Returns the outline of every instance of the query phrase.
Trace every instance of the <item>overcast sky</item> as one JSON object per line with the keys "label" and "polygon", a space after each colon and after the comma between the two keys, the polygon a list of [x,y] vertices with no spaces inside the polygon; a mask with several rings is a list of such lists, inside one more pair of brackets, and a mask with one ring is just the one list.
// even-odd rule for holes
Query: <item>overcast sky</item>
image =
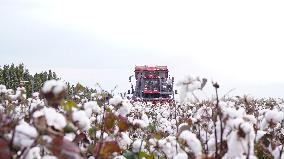
{"label": "overcast sky", "polygon": [[127,89],[128,85],[128,76],[132,74],[135,65],[168,65],[171,73],[177,80],[186,75],[199,75],[215,81],[219,81],[223,92],[236,88],[235,94],[251,94],[255,96],[267,96],[284,97],[284,14],[284,1],[241,0],[235,1],[224,0],[220,1],[168,1],[164,0],[158,1],[150,0],[136,1],[132,0],[126,1],[111,1],[105,0],[101,1],[87,0],[0,0],[0,65],[23,62],[33,72],[50,69],[57,72],[63,79],[73,82],[79,81],[89,86],[93,86],[96,82],[100,82],[107,90],[118,84],[120,90]]}

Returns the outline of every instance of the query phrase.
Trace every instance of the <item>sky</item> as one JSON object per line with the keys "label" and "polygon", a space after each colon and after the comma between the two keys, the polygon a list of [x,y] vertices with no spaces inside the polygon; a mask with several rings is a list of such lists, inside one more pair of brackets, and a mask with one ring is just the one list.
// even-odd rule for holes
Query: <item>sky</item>
{"label": "sky", "polygon": [[284,97],[284,75],[283,71],[284,43],[284,1],[242,0],[235,1],[221,0],[184,1],[150,0],[139,1],[131,0],[112,1],[76,0],[0,0],[0,65],[15,63],[23,63],[33,72],[51,69],[65,80],[75,83],[80,82],[91,87],[98,82],[108,91],[117,85],[119,90],[127,90],[129,86],[128,77],[133,73],[135,65],[167,65],[172,75],[178,80],[187,75],[206,77],[211,81],[218,81],[221,86],[221,92],[225,93],[235,87],[233,94],[249,94],[259,97]]}

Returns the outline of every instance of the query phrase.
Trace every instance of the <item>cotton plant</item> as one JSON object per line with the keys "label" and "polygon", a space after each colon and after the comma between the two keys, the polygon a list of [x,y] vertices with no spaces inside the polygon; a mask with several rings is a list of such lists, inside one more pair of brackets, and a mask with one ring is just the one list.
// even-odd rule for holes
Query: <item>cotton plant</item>
{"label": "cotton plant", "polygon": [[[66,86],[64,82],[56,80],[47,81],[39,92],[33,94],[31,98],[23,98],[24,89],[11,90],[0,84],[0,142],[1,146],[0,158],[20,156],[18,158],[42,158],[46,159],[65,158],[86,158],[90,159],[97,158],[144,158],[148,159],[159,158],[179,159],[188,158],[236,158],[283,158],[283,123],[284,101],[277,99],[256,99],[249,96],[227,98],[218,98],[219,85],[213,82],[213,88],[217,90],[217,94],[211,98],[195,99],[200,97],[198,93],[204,92],[205,79],[188,77],[179,84],[187,94],[182,102],[162,103],[158,104],[140,101],[132,101],[121,96],[113,96],[107,92],[102,90],[92,94],[85,94],[82,90],[72,95],[79,98],[66,98]],[[11,95],[16,95],[18,90],[18,98],[10,98]]]}
{"label": "cotton plant", "polygon": [[[1,113],[1,121],[5,122],[10,121],[6,124],[1,126],[3,129],[1,133],[5,136],[5,140],[11,140],[11,141],[15,147],[11,151],[18,151],[17,153],[24,158],[32,157],[38,158],[38,149],[42,147],[46,147],[51,152],[57,155],[69,155],[65,153],[73,153],[72,151],[67,151],[63,150],[66,149],[62,143],[69,143],[62,139],[66,125],[67,124],[65,115],[58,112],[58,107],[55,108],[48,104],[48,105],[43,104],[38,97],[33,97],[33,99],[28,99],[22,98],[25,90],[23,87],[19,87],[14,95],[12,92],[7,94],[8,96],[4,102],[7,103],[7,101],[9,106],[14,103],[15,108],[12,113],[6,115]],[[58,93],[64,91],[64,87],[62,90],[61,88],[62,84],[59,84],[60,88],[57,88],[57,82],[52,82],[49,86],[48,81],[45,87],[51,87],[42,91],[42,93],[46,96],[50,97],[58,95]],[[58,147],[62,146],[62,150],[59,151],[52,149],[54,142],[58,142]],[[54,98],[44,98],[48,101],[45,103],[49,103]],[[17,109],[21,107],[22,107],[28,110],[24,113],[21,109]],[[81,158],[79,154],[78,155],[74,153],[75,158]],[[37,108],[35,105],[39,104],[40,102],[42,107]],[[70,143],[71,147],[72,145],[76,150],[76,146]],[[49,91],[54,90],[54,93]],[[48,141],[44,139],[49,138]],[[18,96],[13,98],[12,96]],[[57,100],[61,100],[58,97]],[[19,119],[18,121],[15,119]]]}
{"label": "cotton plant", "polygon": [[283,156],[283,151],[284,137],[283,135],[284,131],[284,127],[283,112],[281,111],[276,108],[274,109],[265,111],[265,112],[260,123],[260,129],[257,134],[258,136],[257,142],[256,146],[259,154],[263,156],[272,156],[272,155],[276,158],[282,158]]}
{"label": "cotton plant", "polygon": [[256,158],[254,154],[254,143],[255,133],[252,124],[249,123],[239,118],[235,119],[234,118],[230,125],[231,129],[231,133],[228,134],[227,141],[228,150],[227,152],[224,156],[225,159],[234,158]]}

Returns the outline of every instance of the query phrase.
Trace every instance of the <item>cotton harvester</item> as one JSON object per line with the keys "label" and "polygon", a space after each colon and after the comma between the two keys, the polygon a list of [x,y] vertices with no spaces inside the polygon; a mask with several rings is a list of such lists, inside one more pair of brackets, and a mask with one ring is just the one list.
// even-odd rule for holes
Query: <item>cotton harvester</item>
{"label": "cotton harvester", "polygon": [[129,82],[131,82],[131,78],[135,76],[135,83],[130,85],[132,90],[128,90],[128,94],[132,94],[132,99],[134,100],[138,100],[140,99],[144,101],[161,102],[165,102],[172,101],[174,98],[174,94],[177,92],[173,90],[174,78],[169,76],[169,72],[167,66],[156,66],[152,67],[148,66],[136,66],[135,69],[135,75],[129,77]]}

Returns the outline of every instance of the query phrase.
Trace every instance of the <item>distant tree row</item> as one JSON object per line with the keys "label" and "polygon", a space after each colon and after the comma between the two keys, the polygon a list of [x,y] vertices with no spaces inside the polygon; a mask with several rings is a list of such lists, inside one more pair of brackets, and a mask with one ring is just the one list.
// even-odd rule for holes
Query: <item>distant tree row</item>
{"label": "distant tree row", "polygon": [[[60,79],[55,72],[51,71],[52,70],[44,71],[39,73],[31,74],[27,68],[25,68],[24,64],[20,64],[18,65],[10,64],[12,65],[8,65],[0,66],[0,84],[4,84],[7,88],[14,89],[14,90],[19,86],[21,82],[24,83],[24,87],[26,88],[27,97],[31,97],[32,93],[32,92],[36,92],[40,91],[41,87],[42,87],[44,82],[48,80],[55,79],[57,80]],[[68,97],[71,97],[72,95],[79,94],[80,92],[88,94],[92,95],[90,94],[97,91],[96,90],[86,87],[85,87],[79,83],[75,84],[77,85],[71,85],[68,81],[67,84]]]}

